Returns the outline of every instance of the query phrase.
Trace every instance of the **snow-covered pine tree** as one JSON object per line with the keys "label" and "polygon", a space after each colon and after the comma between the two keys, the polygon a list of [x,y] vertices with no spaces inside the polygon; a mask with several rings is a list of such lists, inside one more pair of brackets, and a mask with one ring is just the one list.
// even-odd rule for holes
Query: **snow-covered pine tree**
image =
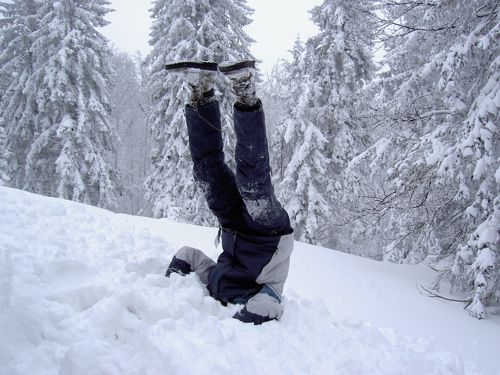
{"label": "snow-covered pine tree", "polygon": [[[336,234],[336,242],[334,247],[350,253],[378,260],[384,260],[383,249],[388,242],[378,235],[379,231],[386,224],[385,217],[385,211],[388,207],[383,204],[387,196],[386,174],[381,172],[390,170],[392,166],[380,157],[385,152],[391,152],[387,148],[389,144],[386,138],[387,133],[380,124],[385,124],[386,117],[382,115],[380,110],[383,106],[381,98],[379,80],[375,79],[359,91],[355,105],[356,122],[365,133],[366,149],[361,148],[361,152],[351,159],[341,174],[336,192],[334,208],[335,212],[333,229]],[[380,171],[373,165],[379,162]]]}
{"label": "snow-covered pine tree", "polygon": [[146,58],[139,52],[134,55],[134,59],[138,68],[140,90],[142,101],[140,108],[144,116],[146,131],[144,141],[144,148],[140,157],[142,161],[139,165],[138,175],[141,176],[142,181],[142,189],[144,193],[144,214],[151,215],[152,211],[151,204],[146,198],[146,187],[144,183],[148,175],[151,165],[151,146],[152,142],[151,135],[152,137],[150,122],[150,114],[152,110],[152,91],[150,85],[150,68]]}
{"label": "snow-covered pine tree", "polygon": [[124,52],[114,51],[112,62],[114,73],[113,85],[110,94],[110,98],[113,109],[111,116],[111,121],[119,136],[120,140],[116,149],[114,167],[119,171],[121,190],[118,200],[118,211],[133,214],[147,214],[147,203],[145,199],[145,190],[144,183],[146,170],[145,166],[149,164],[149,152],[148,148],[149,138],[149,130],[147,124],[147,113],[146,108],[148,100],[147,94],[142,84],[142,59],[140,55],[133,58]]}
{"label": "snow-covered pine tree", "polygon": [[[308,241],[333,246],[338,244],[337,230],[330,230],[333,222],[332,209],[337,194],[341,194],[340,175],[352,157],[361,150],[365,142],[366,135],[358,118],[358,106],[359,91],[370,78],[374,69],[371,54],[373,23],[368,13],[372,6],[368,2],[356,3],[344,0],[325,0],[322,4],[312,9],[312,19],[319,28],[319,34],[308,40],[306,47],[306,67],[296,76],[307,77],[306,82],[300,90],[300,99],[296,98],[289,104],[294,113],[285,123],[288,128],[295,128],[297,133],[293,135],[287,135],[286,142],[294,144],[285,180],[281,194],[283,198],[288,197],[292,216],[305,220],[310,215],[311,224],[302,228]],[[298,188],[311,204],[309,209],[304,198],[292,204],[292,192],[298,193]],[[301,163],[310,171],[293,177],[297,172],[293,170]],[[299,232],[304,224],[294,219]],[[311,153],[309,157],[304,157],[309,146]],[[316,188],[303,189],[310,183]],[[288,134],[292,130],[288,130],[283,134]],[[293,54],[300,54],[296,49]]]}
{"label": "snow-covered pine tree", "polygon": [[[271,123],[272,127],[268,125],[267,130],[271,134],[270,141],[270,148],[277,151],[270,153],[271,167],[272,167],[274,184],[279,196],[280,184],[284,178],[286,168],[292,157],[294,151],[292,145],[285,142],[285,134],[287,134],[287,125],[288,119],[293,118],[301,99],[304,99],[303,95],[303,91],[306,87],[307,77],[305,66],[305,48],[304,44],[298,35],[290,52],[292,58],[291,61],[281,60],[274,66],[270,76],[263,83],[263,91],[265,101],[264,106],[270,104],[274,107],[279,107],[272,110],[278,112],[273,116],[275,121],[271,121],[266,110],[266,121]],[[289,133],[289,139],[293,133]],[[288,194],[284,192],[284,197]]]}
{"label": "snow-covered pine tree", "polygon": [[[34,59],[32,50],[33,38],[33,32],[38,29],[39,21],[37,13],[40,4],[33,0],[14,0],[10,2],[1,1],[0,6],[0,82],[1,86],[0,99],[0,120],[5,132],[5,146],[8,150],[8,169],[4,170],[10,177],[9,185],[19,188],[23,187],[24,183],[27,155],[32,144],[34,135],[34,122],[37,115],[36,94],[32,78]],[[7,156],[6,150],[3,157]]]}
{"label": "snow-covered pine tree", "polygon": [[307,44],[309,64],[308,69],[310,73],[310,101],[315,109],[310,113],[315,116],[310,120],[321,129],[328,141],[328,157],[332,159],[331,169],[335,178],[352,158],[362,148],[364,135],[356,120],[358,116],[355,110],[358,92],[371,77],[375,67],[372,61],[371,50],[372,46],[373,20],[367,13],[371,8],[370,2],[355,2],[347,0],[326,0],[320,5],[311,10],[312,21],[319,27],[319,34],[311,38]]}
{"label": "snow-covered pine tree", "polygon": [[26,169],[21,188],[41,194],[60,197],[109,208],[115,204],[114,172],[107,160],[106,152],[111,150],[115,135],[109,121],[110,106],[108,98],[108,87],[110,83],[111,71],[109,63],[110,53],[106,40],[97,29],[108,24],[104,17],[110,11],[108,0],[61,0],[36,2],[39,7],[36,18],[40,23],[33,35],[33,41],[29,54],[33,59],[33,71],[27,79],[29,90],[36,98],[36,116],[29,114],[30,120],[34,120],[32,143],[26,158]]}
{"label": "snow-covered pine tree", "polygon": [[289,112],[287,100],[291,88],[288,81],[289,73],[287,70],[289,64],[284,60],[280,60],[275,64],[270,72],[269,72],[259,81],[257,89],[258,95],[262,102],[265,114],[267,131],[270,150],[274,150],[270,155],[270,161],[272,172],[272,177],[275,187],[282,179],[284,173],[285,161],[283,148],[284,144],[282,134],[277,132],[277,127],[285,115]]}
{"label": "snow-covered pine tree", "polygon": [[[217,62],[251,58],[249,47],[252,41],[242,28],[249,24],[251,11],[246,4],[246,0],[155,0],[151,12],[153,23],[150,44],[154,47],[148,59],[151,67],[151,80],[153,108],[150,117],[153,135],[152,166],[146,182],[148,199],[153,203],[155,217],[165,217],[200,224],[214,223],[199,187],[194,184],[192,177],[192,164],[189,152],[184,115],[184,108],[186,92],[181,79],[167,74],[164,68],[165,63],[182,60],[209,60]],[[224,115],[223,122],[227,157],[231,158],[234,143],[227,140],[232,137],[231,119],[233,99],[229,92],[229,86],[221,81],[218,85],[223,94],[221,101],[221,111]]]}
{"label": "snow-covered pine tree", "polygon": [[312,243],[320,243],[321,226],[326,222],[330,212],[328,202],[324,195],[323,187],[328,185],[327,174],[329,161],[324,155],[327,141],[319,129],[309,119],[312,115],[307,101],[310,97],[304,44],[297,38],[291,51],[292,62],[283,61],[275,70],[278,88],[275,95],[280,95],[276,98],[285,108],[285,112],[279,120],[271,136],[271,142],[273,150],[273,170],[277,196],[288,212],[298,240]]}
{"label": "snow-covered pine tree", "polygon": [[387,249],[389,259],[397,261],[440,261],[444,270],[441,276],[450,280],[454,290],[471,294],[471,303],[468,307],[473,316],[480,318],[485,316],[485,305],[500,294],[500,166],[499,141],[500,23],[498,1],[479,0],[471,1],[461,0],[450,2],[393,1],[384,3],[384,7],[376,15],[387,28],[383,38],[387,47],[386,62],[388,69],[383,78],[384,110],[387,135],[372,151],[370,166],[373,173],[385,176],[384,196],[372,196],[369,209],[378,220],[384,217],[384,236],[390,239]]}
{"label": "snow-covered pine tree", "polygon": [[325,149],[328,142],[318,127],[306,119],[302,107],[297,107],[283,125],[286,129],[284,139],[288,147],[293,150],[292,156],[284,172],[284,177],[279,186],[278,195],[280,200],[289,214],[298,240],[310,243],[321,244],[326,222],[331,213],[330,207],[325,196],[324,186],[328,186],[328,177],[327,173],[330,160],[325,157]]}

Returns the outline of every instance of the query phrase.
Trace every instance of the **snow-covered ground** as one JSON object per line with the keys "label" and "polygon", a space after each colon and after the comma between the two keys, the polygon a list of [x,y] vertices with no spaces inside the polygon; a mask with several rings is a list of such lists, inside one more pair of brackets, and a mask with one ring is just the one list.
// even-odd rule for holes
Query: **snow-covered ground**
{"label": "snow-covered ground", "polygon": [[470,318],[459,305],[422,296],[415,285],[429,285],[434,273],[425,267],[384,264],[317,247],[297,243],[285,292],[285,311],[281,320],[260,326],[246,325],[231,318],[238,306],[223,307],[211,298],[195,276],[164,278],[165,268],[176,249],[186,244],[202,248],[215,258],[219,250],[214,248],[215,229],[118,214],[71,202],[43,197],[12,189],[0,188],[0,374],[72,374],[298,374],[500,374],[500,321],[497,316],[481,321]]}

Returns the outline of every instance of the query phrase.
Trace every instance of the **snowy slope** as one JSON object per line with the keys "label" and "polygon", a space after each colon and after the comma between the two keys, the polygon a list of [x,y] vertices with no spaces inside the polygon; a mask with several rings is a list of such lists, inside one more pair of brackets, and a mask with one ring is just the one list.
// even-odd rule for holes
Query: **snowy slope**
{"label": "snowy slope", "polygon": [[285,312],[281,321],[258,326],[246,325],[231,319],[238,306],[223,307],[211,298],[195,276],[163,278],[165,267],[178,246],[188,244],[205,249],[214,258],[218,253],[213,244],[216,230],[171,222],[116,214],[89,206],[39,196],[7,188],[0,188],[0,374],[234,374],[481,374],[500,374],[498,342],[500,337],[500,322],[494,318],[479,322],[468,317],[459,306],[421,296],[416,289],[415,282],[427,284],[433,275],[426,268],[383,264],[320,248],[297,243],[285,296]]}

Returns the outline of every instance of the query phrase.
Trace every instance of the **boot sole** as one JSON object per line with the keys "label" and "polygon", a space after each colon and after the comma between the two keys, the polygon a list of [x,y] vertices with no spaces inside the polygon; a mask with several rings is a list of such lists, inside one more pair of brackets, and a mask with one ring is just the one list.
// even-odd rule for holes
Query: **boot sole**
{"label": "boot sole", "polygon": [[218,71],[218,64],[213,62],[200,62],[184,61],[182,62],[178,62],[165,65],[165,69],[169,71],[181,71],[192,70],[213,71]]}
{"label": "boot sole", "polygon": [[224,65],[219,65],[219,71],[224,74],[228,74],[242,70],[248,68],[255,68],[255,61],[253,60],[247,60],[245,61],[240,61],[232,64]]}

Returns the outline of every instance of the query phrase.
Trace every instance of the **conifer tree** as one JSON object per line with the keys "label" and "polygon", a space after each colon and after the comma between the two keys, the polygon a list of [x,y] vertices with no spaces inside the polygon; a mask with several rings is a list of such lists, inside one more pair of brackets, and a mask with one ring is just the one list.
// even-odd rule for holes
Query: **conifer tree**
{"label": "conifer tree", "polygon": [[56,2],[46,1],[41,3],[37,14],[40,24],[34,34],[34,40],[31,48],[34,70],[30,78],[31,87],[36,97],[37,110],[32,144],[26,159],[26,168],[23,188],[37,193],[69,199],[100,206],[110,207],[115,204],[114,173],[108,162],[106,153],[112,149],[115,135],[109,121],[110,107],[108,97],[108,87],[110,83],[111,71],[109,63],[110,53],[106,39],[96,30],[106,25],[105,15],[110,11],[107,0],[86,1],[82,0],[61,0]]}
{"label": "conifer tree", "polygon": [[125,53],[114,51],[112,62],[114,77],[110,98],[113,108],[111,119],[120,139],[116,149],[114,167],[119,170],[120,180],[123,186],[120,190],[117,209],[121,212],[134,214],[147,212],[147,203],[145,199],[145,191],[144,182],[146,169],[149,159],[149,130],[147,126],[147,114],[146,109],[148,100],[146,92],[141,81],[143,73],[141,69],[142,59],[140,55],[133,57]]}
{"label": "conifer tree", "polygon": [[325,156],[327,141],[320,129],[309,120],[312,115],[307,101],[310,97],[307,72],[307,65],[305,59],[305,48],[301,40],[297,38],[291,51],[292,57],[292,63],[284,62],[282,70],[286,72],[283,80],[287,85],[287,89],[282,91],[281,98],[286,109],[285,115],[280,119],[272,137],[273,149],[278,150],[273,160],[278,197],[288,212],[298,240],[312,243],[321,243],[321,235],[330,212],[328,201],[324,195],[324,187],[328,185],[327,173],[329,161]]}
{"label": "conifer tree", "polygon": [[294,151],[291,140],[298,137],[294,132],[294,127],[289,127],[289,119],[294,119],[299,113],[303,116],[307,103],[302,102],[306,97],[303,92],[307,87],[307,79],[308,77],[306,65],[305,46],[298,35],[290,52],[292,58],[291,62],[284,60],[280,63],[279,68],[282,75],[278,77],[279,80],[275,86],[286,87],[278,90],[274,87],[275,95],[279,95],[279,99],[283,104],[284,112],[279,120],[276,128],[273,133],[273,149],[279,150],[278,155],[272,155],[276,160],[274,168],[279,183],[284,179],[284,174],[288,164],[292,158]]}
{"label": "conifer tree", "polygon": [[[33,80],[33,73],[35,58],[32,50],[33,40],[33,33],[39,28],[39,18],[37,14],[39,5],[35,0],[14,0],[13,2],[0,2],[0,82],[2,91],[0,93],[0,118],[5,134],[5,147],[9,149],[8,155],[8,173],[7,168],[3,170],[11,176],[9,185],[23,189],[26,171],[26,159],[34,138],[35,120],[38,113],[36,101],[36,91]],[[6,150],[3,157],[7,156]]]}
{"label": "conifer tree", "polygon": [[273,67],[258,83],[257,93],[262,102],[265,114],[267,132],[269,136],[269,148],[274,151],[270,153],[270,163],[272,171],[272,177],[275,189],[283,177],[286,166],[285,164],[288,160],[286,153],[284,139],[278,128],[289,111],[288,104],[288,99],[290,95],[290,91],[294,88],[289,80],[290,72],[288,71],[290,64],[285,60],[279,60]]}
{"label": "conifer tree", "polygon": [[364,84],[370,79],[374,68],[371,57],[372,25],[365,12],[370,8],[368,3],[355,4],[342,0],[325,0],[321,5],[314,8],[311,12],[313,20],[319,28],[319,34],[308,40],[305,51],[298,40],[292,51],[295,60],[288,69],[291,73],[290,98],[288,105],[291,111],[281,126],[285,128],[280,130],[289,148],[286,175],[279,189],[280,197],[286,202],[296,228],[305,241],[332,246],[336,244],[338,231],[330,231],[333,220],[334,203],[342,193],[339,182],[341,173],[351,158],[363,148],[366,136],[358,116],[358,103],[359,93]]}
{"label": "conifer tree", "polygon": [[96,29],[107,24],[103,17],[109,12],[107,0],[89,2],[73,0],[51,1],[18,0],[3,4],[2,35],[2,51],[0,57],[0,74],[1,78],[10,77],[5,95],[2,99],[1,109],[4,127],[6,131],[10,173],[13,177],[11,182],[12,186],[47,195],[61,197],[102,206],[112,206],[114,201],[112,171],[106,160],[106,150],[110,149],[113,133],[108,123],[109,105],[106,92],[110,77],[109,52],[105,39]]}
{"label": "conifer tree", "polygon": [[371,77],[374,70],[371,53],[372,41],[373,23],[366,13],[371,7],[369,2],[354,2],[347,0],[325,0],[322,4],[312,9],[311,14],[313,22],[317,25],[320,30],[318,34],[310,39],[307,46],[310,93],[309,101],[314,108],[310,119],[323,133],[329,143],[327,157],[332,159],[331,170],[334,175],[338,176],[349,160],[362,148],[364,135],[356,118],[358,117],[355,109],[359,91]]}
{"label": "conifer tree", "polygon": [[325,193],[324,187],[328,186],[327,171],[329,161],[324,155],[327,142],[320,130],[312,123],[306,120],[300,111],[296,111],[286,122],[287,130],[285,141],[294,151],[285,171],[283,179],[279,187],[279,196],[289,214],[296,233],[296,238],[304,242],[321,244],[324,231],[324,225],[331,212]]}
{"label": "conifer tree", "polygon": [[483,318],[486,312],[485,305],[500,294],[500,256],[499,209],[500,205],[499,112],[498,106],[500,46],[498,35],[499,15],[498,2],[484,0],[466,1],[430,2],[396,1],[386,2],[376,16],[387,29],[383,39],[387,49],[385,62],[387,70],[382,77],[382,111],[385,118],[386,136],[366,152],[372,175],[383,176],[383,195],[372,195],[366,200],[363,211],[372,214],[377,221],[383,220],[382,236],[390,239],[386,249],[387,259],[400,262],[440,262],[443,272],[440,278],[451,280],[453,290],[470,293],[471,302],[467,308],[474,317]]}
{"label": "conifer tree", "polygon": [[[217,62],[252,58],[248,48],[252,41],[242,28],[250,23],[249,15],[251,11],[246,5],[246,0],[215,0],[211,1],[179,0],[155,0],[152,10],[153,24],[150,43],[153,47],[149,60],[151,71],[152,103],[153,107],[150,118],[153,135],[152,166],[147,180],[148,198],[153,203],[155,216],[187,221],[193,223],[204,224],[213,223],[213,218],[209,212],[199,187],[194,184],[192,176],[192,164],[188,147],[187,132],[184,119],[184,106],[187,93],[181,79],[167,74],[164,69],[164,63],[183,60],[213,61]],[[226,158],[231,158],[233,142],[228,139],[232,137],[231,119],[233,99],[229,92],[228,85],[220,81],[217,86],[223,93],[221,100],[221,112],[225,115],[223,119],[223,130],[226,140]]]}

